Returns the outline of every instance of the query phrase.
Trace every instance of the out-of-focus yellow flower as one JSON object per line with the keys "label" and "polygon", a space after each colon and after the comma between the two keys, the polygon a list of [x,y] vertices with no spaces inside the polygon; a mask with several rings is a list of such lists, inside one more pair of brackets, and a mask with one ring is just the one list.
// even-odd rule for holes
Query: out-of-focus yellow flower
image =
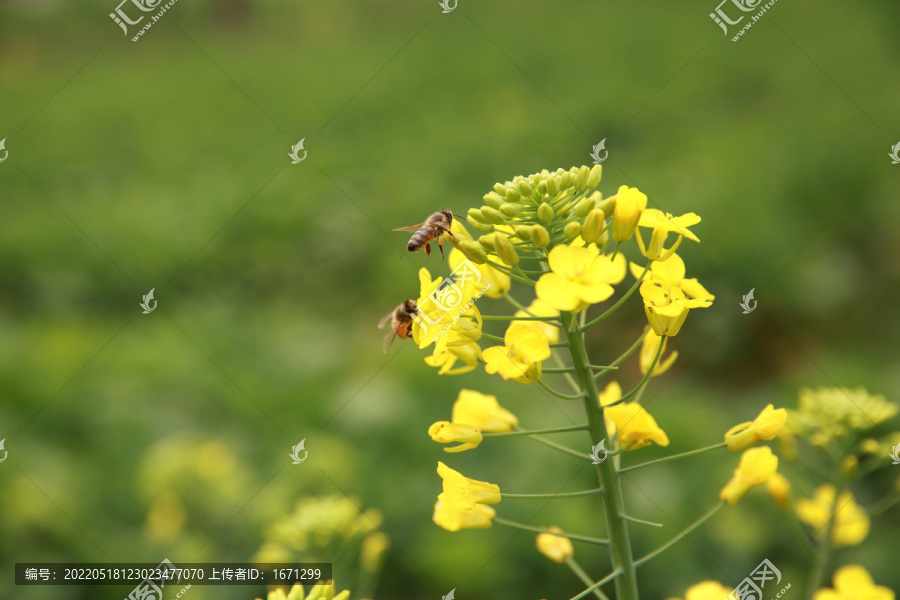
{"label": "out-of-focus yellow flower", "polygon": [[634,234],[643,212],[646,208],[648,199],[646,195],[641,192],[636,188],[630,188],[626,186],[620,186],[617,193],[613,211],[612,232],[613,239],[618,242],[627,241]]}
{"label": "out-of-focus yellow flower", "polygon": [[439,461],[437,471],[443,480],[443,501],[454,505],[465,510],[472,510],[476,504],[498,504],[501,499],[499,486],[497,485],[468,478]]}
{"label": "out-of-focus yellow flower", "polygon": [[871,576],[862,565],[847,565],[837,569],[833,576],[833,582],[834,588],[823,588],[815,592],[812,600],[895,600],[895,593],[885,586],[875,585]]}
{"label": "out-of-focus yellow flower", "polygon": [[514,414],[500,406],[495,396],[483,394],[472,390],[462,389],[452,409],[452,422],[474,426],[484,432],[510,432],[518,423],[518,419]]}
{"label": "out-of-focus yellow flower", "polygon": [[782,510],[789,510],[791,505],[791,486],[789,480],[777,472],[765,483],[765,488],[768,494],[772,497]]}
{"label": "out-of-focus yellow flower", "polygon": [[[536,538],[536,546],[538,551],[554,562],[560,564],[564,563],[566,559],[574,556],[574,549],[570,539],[564,536],[555,535],[551,533],[540,533]],[[562,530],[554,526],[547,528],[554,532],[561,532]]]}
{"label": "out-of-focus yellow flower", "polygon": [[313,586],[310,590],[308,595],[305,595],[303,586],[295,583],[287,594],[283,588],[278,588],[269,592],[267,596],[267,600],[348,600],[350,596],[349,590],[345,590],[335,596],[333,583],[326,583]]}
{"label": "out-of-focus yellow flower", "polygon": [[[701,241],[687,228],[700,222],[701,218],[692,212],[676,217],[656,209],[646,209],[641,216],[638,226],[652,228],[651,240],[648,246],[644,246],[640,231],[637,232],[637,241],[643,255],[653,261],[664,261],[673,254],[681,243],[684,237],[696,242]],[[664,245],[670,232],[676,233],[679,237],[670,248],[666,249]]]}
{"label": "out-of-focus yellow flower", "polygon": [[814,390],[804,388],[800,392],[798,410],[789,412],[788,427],[797,435],[808,439],[815,445],[824,447],[832,437],[845,437],[852,431],[865,431],[887,421],[895,416],[900,408],[897,403],[887,401],[883,395],[871,395],[862,387],[854,389],[839,387],[828,388],[822,387]]}
{"label": "out-of-focus yellow flower", "polygon": [[654,442],[661,446],[666,446],[670,443],[667,435],[657,424],[651,415],[639,404],[635,402],[628,402],[612,406],[606,406],[622,398],[622,390],[618,383],[613,380],[598,397],[607,422],[609,436],[615,435],[618,442],[622,449],[627,451],[642,448]]}
{"label": "out-of-focus yellow flower", "polygon": [[711,301],[696,299],[688,299],[679,287],[662,287],[651,281],[645,281],[639,289],[644,301],[645,311],[649,323],[657,335],[675,336],[680,330],[691,308],[711,306]]}
{"label": "out-of-focus yellow flower", "polygon": [[[540,298],[537,298],[528,306],[527,311],[519,310],[515,313],[514,317],[529,317],[533,316],[540,317],[558,317],[560,313],[548,303]],[[548,322],[540,321],[522,321],[528,326],[541,331],[547,336],[550,343],[558,343],[560,329],[555,325]]]}
{"label": "out-of-focus yellow flower", "polygon": [[775,474],[778,464],[778,459],[767,445],[746,450],[741,457],[740,462],[731,479],[720,492],[720,498],[733,505],[754,487],[765,483]]}
{"label": "out-of-focus yellow flower", "polygon": [[504,338],[505,345],[487,348],[483,353],[486,371],[491,374],[498,373],[505,379],[510,379],[522,383],[531,383],[541,378],[541,362],[550,356],[549,340],[543,332],[520,321],[511,323],[507,329]]}
{"label": "out-of-focus yellow flower", "polygon": [[768,404],[754,421],[741,423],[731,428],[725,435],[725,440],[729,449],[734,452],[740,452],[753,446],[760,441],[774,439],[784,425],[787,418],[786,408],[774,409],[773,404]]}
{"label": "out-of-focus yellow flower", "polygon": [[144,526],[150,538],[159,543],[169,544],[175,541],[180,534],[187,516],[187,510],[177,497],[166,491],[154,500],[147,515]]}
{"label": "out-of-focus yellow flower", "polygon": [[[676,287],[681,289],[688,298],[711,301],[716,297],[709,293],[696,278],[686,278],[686,268],[683,260],[678,254],[673,254],[665,260],[651,263],[645,280],[653,282],[663,287]],[[633,276],[638,280],[644,271],[644,267],[631,262],[629,266]]]}
{"label": "out-of-focus yellow flower", "polygon": [[380,531],[375,531],[366,536],[362,543],[360,551],[360,565],[363,570],[372,573],[380,571],[384,563],[384,558],[391,544],[390,540],[385,534]]}
{"label": "out-of-focus yellow flower", "polygon": [[847,490],[842,491],[835,502],[835,487],[829,484],[825,484],[816,489],[812,499],[797,499],[795,510],[799,519],[813,528],[819,538],[823,537],[829,521],[834,520],[831,524],[832,534],[832,542],[834,546],[852,546],[861,543],[868,535],[870,528],[870,520],[864,509],[856,503],[851,493]]}
{"label": "out-of-focus yellow flower", "polygon": [[621,282],[625,275],[626,265],[624,255],[619,254],[613,259],[606,255],[600,255],[596,245],[581,247],[573,244],[568,246],[556,246],[549,252],[548,261],[551,272],[541,276],[536,285],[536,296],[554,308],[563,311],[577,312],[609,298],[614,292],[612,285]]}
{"label": "out-of-focus yellow flower", "polygon": [[458,442],[460,445],[443,449],[449,453],[456,453],[475,448],[480,444],[483,438],[481,432],[475,427],[463,424],[456,424],[445,421],[440,421],[431,425],[428,431],[429,436],[436,442],[444,444]]}
{"label": "out-of-focus yellow flower", "polygon": [[668,371],[677,358],[678,352],[673,352],[667,357],[663,358],[662,354],[664,354],[667,340],[663,341],[663,338],[655,333],[651,328],[646,333],[643,340],[640,356],[640,369],[642,373],[646,375],[651,366],[659,348],[661,342],[663,347],[660,353],[660,358],[653,370],[651,377],[660,375]]}
{"label": "out-of-focus yellow flower", "polygon": [[[727,598],[733,590],[716,581],[711,580],[707,580],[694,585],[688,588],[685,593],[685,600],[723,600]],[[668,600],[680,600],[674,598]]]}
{"label": "out-of-focus yellow flower", "polygon": [[434,508],[433,520],[437,525],[448,531],[459,531],[463,529],[483,529],[490,528],[496,512],[492,507],[476,503],[472,509],[463,509],[451,502],[446,501],[445,494],[440,494]]}

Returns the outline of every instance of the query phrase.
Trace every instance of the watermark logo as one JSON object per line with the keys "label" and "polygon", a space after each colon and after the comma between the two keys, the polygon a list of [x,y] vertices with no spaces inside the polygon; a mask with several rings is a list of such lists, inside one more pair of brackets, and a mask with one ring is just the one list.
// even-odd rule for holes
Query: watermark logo
{"label": "watermark logo", "polygon": [[442,600],[454,600],[455,598],[455,588],[453,588],[447,595],[443,596],[442,595]]}
{"label": "watermark logo", "polygon": [[[603,462],[607,457],[608,451],[605,447],[606,438],[604,438],[601,442],[593,446],[592,447],[592,451],[590,457],[592,460],[592,464],[599,464]],[[602,457],[599,456],[602,451]]]}
{"label": "watermark logo", "polygon": [[730,40],[735,42],[760,19],[777,0],[770,0],[763,5],[763,0],[722,0],[713,12],[708,15],[721,28],[726,36],[731,35],[730,26],[738,26],[748,15],[742,14],[757,11],[755,15],[749,15],[749,18]]}
{"label": "watermark logo", "polygon": [[[608,156],[608,152],[605,148],[606,137],[594,146],[590,155],[592,158],[594,164],[599,164],[603,162]],[[603,154],[602,159],[599,154],[602,150]]]}
{"label": "watermark logo", "polygon": [[[307,156],[307,152],[304,148],[305,137],[296,144],[291,148],[291,153],[288,154],[292,160],[292,164],[298,164],[304,160]],[[304,151],[301,157],[299,154],[300,151]]]}
{"label": "watermark logo", "polygon": [[[749,577],[746,578],[727,596],[726,600],[761,600],[763,592],[767,582],[772,581],[776,585],[780,584],[782,577],[780,572],[768,559],[764,559],[751,573]],[[789,582],[785,587],[781,589],[775,597],[780,599],[787,590],[792,586]]]}
{"label": "watermark logo", "polygon": [[[458,4],[458,0],[442,0],[439,4],[443,10],[441,11],[445,14],[451,12],[456,8]],[[452,599],[446,599],[448,600],[453,600]]]}
{"label": "watermark logo", "polygon": [[5,438],[2,440],[0,440],[0,451],[2,451],[2,458],[0,458],[0,463],[4,462],[7,458],[8,454],[8,452],[5,448]]}
{"label": "watermark logo", "polygon": [[[163,600],[163,592],[166,582],[174,580],[177,574],[180,583],[180,570],[168,559],[164,559],[155,569],[151,569],[153,575],[145,579],[134,588],[125,600]],[[185,590],[191,587],[189,584],[179,592],[177,597],[181,596]]]}
{"label": "watermark logo", "polygon": [[[143,314],[148,314],[152,312],[157,307],[157,302],[154,298],[154,294],[155,288],[153,288],[145,295],[143,295],[142,303],[139,304],[143,310]],[[151,307],[150,302],[153,302]]]}
{"label": "watermark logo", "polygon": [[[306,437],[296,445],[292,447],[292,451],[289,455],[293,460],[292,464],[299,464],[305,461],[308,456],[308,452],[305,448]],[[302,459],[299,455],[302,450],[303,454]]]}
{"label": "watermark logo", "polygon": [[[425,301],[419,305],[419,310],[414,318],[427,334],[430,326],[444,324],[442,328],[432,336],[431,341],[435,341],[450,329],[450,327],[493,285],[489,282],[479,293],[463,304],[464,293],[462,285],[472,280],[476,286],[481,282],[482,276],[480,270],[469,259],[463,259],[461,263],[445,278]],[[441,312],[435,320],[427,316],[421,307],[425,302],[429,302]],[[461,305],[449,322],[445,320],[449,313]]]}
{"label": "watermark logo", "polygon": [[[150,15],[149,19],[131,39],[134,43],[161,18],[178,0],[170,0],[163,5],[163,0],[122,0],[113,12],[108,15],[123,31],[125,36],[129,36],[129,26],[139,25],[147,15],[140,13],[149,13],[157,10],[155,15]],[[125,7],[133,15],[138,15],[134,20],[126,11]]]}
{"label": "watermark logo", "polygon": [[[892,160],[892,164],[900,164],[900,141],[894,147],[893,145],[892,150],[889,155]],[[2,142],[0,142],[0,149],[2,149]]]}
{"label": "watermark logo", "polygon": [[742,302],[738,304],[743,310],[743,314],[748,314],[754,310],[757,306],[757,302],[754,298],[754,294],[755,288],[752,288],[747,294],[743,296]]}
{"label": "watermark logo", "polygon": [[[9,153],[5,146],[6,138],[2,139],[4,140],[0,140],[0,151],[2,151],[2,158],[0,158],[0,163],[4,162],[7,158]],[[898,147],[900,147],[900,144],[898,144]]]}
{"label": "watermark logo", "polygon": [[[899,443],[892,447],[892,452],[890,453],[890,457],[892,460],[892,464],[895,465],[900,464],[900,443]],[[0,441],[0,449],[2,449],[2,441]]]}

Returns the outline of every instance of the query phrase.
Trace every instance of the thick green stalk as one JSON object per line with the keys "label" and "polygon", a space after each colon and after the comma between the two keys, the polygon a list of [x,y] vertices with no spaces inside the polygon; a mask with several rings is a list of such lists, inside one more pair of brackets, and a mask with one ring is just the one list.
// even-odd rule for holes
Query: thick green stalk
{"label": "thick green stalk", "polygon": [[[610,541],[609,549],[613,568],[621,574],[615,578],[616,600],[639,600],[635,566],[627,524],[624,518],[625,512],[621,481],[613,460],[603,461],[596,465],[600,482],[605,492],[602,497]],[[578,326],[575,315],[564,311],[561,315],[564,330],[570,349],[575,375],[585,394],[583,400],[588,420],[592,444],[596,445],[608,437],[604,416],[599,404],[599,394],[598,387],[590,368],[584,338],[584,333]]]}

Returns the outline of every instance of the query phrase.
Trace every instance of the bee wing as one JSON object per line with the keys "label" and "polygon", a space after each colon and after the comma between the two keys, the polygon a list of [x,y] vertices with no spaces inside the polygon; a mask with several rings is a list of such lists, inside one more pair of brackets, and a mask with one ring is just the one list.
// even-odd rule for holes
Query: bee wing
{"label": "bee wing", "polygon": [[378,326],[379,329],[383,329],[392,319],[394,314],[394,310],[386,315],[379,321]]}
{"label": "bee wing", "polygon": [[394,229],[393,231],[406,231],[415,232],[419,230],[424,224],[424,222],[413,225],[411,225]]}
{"label": "bee wing", "polygon": [[385,354],[389,351],[391,347],[396,336],[396,334],[393,330],[387,334],[384,339],[383,346],[383,350]]}

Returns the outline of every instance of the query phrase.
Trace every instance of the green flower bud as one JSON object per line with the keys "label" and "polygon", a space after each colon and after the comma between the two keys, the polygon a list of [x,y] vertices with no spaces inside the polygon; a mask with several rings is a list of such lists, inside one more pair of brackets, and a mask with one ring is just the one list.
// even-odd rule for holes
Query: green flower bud
{"label": "green flower bud", "polygon": [[504,186],[506,185],[500,183],[496,183],[493,187],[493,190],[498,194],[502,196],[506,194],[507,190],[507,186]]}
{"label": "green flower bud", "polygon": [[588,183],[591,172],[590,168],[586,166],[581,166],[576,175],[574,181],[576,190],[581,191],[587,188]]}
{"label": "green flower bud", "polygon": [[499,210],[497,210],[488,206],[486,206],[481,209],[482,214],[489,223],[498,224],[504,224],[505,220]]}
{"label": "green flower bud", "polygon": [[531,232],[531,240],[534,245],[542,248],[548,246],[550,242],[550,235],[546,228],[540,225],[533,225]]}
{"label": "green flower bud", "polygon": [[588,214],[583,225],[581,233],[581,237],[587,244],[594,243],[598,243],[600,235],[605,225],[605,216],[603,211],[599,209],[592,209]]}
{"label": "green flower bud", "polygon": [[495,192],[490,192],[483,197],[483,198],[486,205],[496,209],[505,201],[505,197]]}
{"label": "green flower bud", "polygon": [[559,178],[559,182],[561,189],[567,189],[572,187],[573,182],[573,178],[572,174],[568,172],[564,172]]}
{"label": "green flower bud", "polygon": [[495,239],[496,233],[491,233],[491,234],[480,236],[478,240],[479,244],[486,250],[489,252],[496,252]]}
{"label": "green flower bud", "polygon": [[538,218],[542,221],[549,223],[553,219],[554,213],[553,209],[547,202],[542,202],[538,209]]}
{"label": "green flower bud", "polygon": [[601,180],[602,174],[602,165],[596,164],[591,168],[588,183],[588,188],[592,189],[596,188],[599,184]]}
{"label": "green flower bud", "polygon": [[525,241],[531,239],[531,226],[517,225],[514,228],[515,234],[520,240]]}
{"label": "green flower bud", "polygon": [[558,179],[554,177],[555,178],[549,178],[546,185],[547,193],[551,198],[555,198],[560,192],[560,188]]}
{"label": "green flower bud", "polygon": [[533,192],[532,186],[530,184],[527,180],[522,179],[518,182],[517,187],[520,192],[524,197],[528,198],[532,196]]}
{"label": "green flower bud", "polygon": [[484,233],[489,233],[493,231],[493,226],[488,224],[482,223],[474,219],[470,216],[468,216],[467,221],[473,228]]}
{"label": "green flower bud", "polygon": [[469,240],[461,240],[458,245],[459,250],[464,254],[466,258],[476,264],[485,264],[487,261],[487,255],[481,245]]}
{"label": "green flower bud", "polygon": [[537,189],[539,193],[542,196],[547,194],[547,185],[546,181],[542,181],[537,184]]}
{"label": "green flower bud", "polygon": [[520,211],[519,207],[510,203],[506,203],[501,205],[499,211],[504,215],[508,217],[514,217],[518,215]]}
{"label": "green flower bud", "polygon": [[503,263],[509,266],[514,266],[519,263],[519,258],[514,247],[512,242],[504,235],[497,233],[495,235],[494,244],[496,249],[496,253]]}
{"label": "green flower bud", "polygon": [[564,228],[564,233],[566,237],[570,239],[574,239],[581,235],[582,229],[581,225],[578,221],[573,221],[566,224]]}
{"label": "green flower bud", "polygon": [[613,213],[615,208],[616,200],[616,196],[612,196],[603,200],[597,204],[597,208],[598,208],[604,212],[604,214],[609,215]]}
{"label": "green flower bud", "polygon": [[506,198],[509,202],[516,203],[520,202],[521,198],[521,195],[517,188],[509,188],[506,194]]}
{"label": "green flower bud", "polygon": [[595,203],[593,195],[592,196],[583,198],[575,205],[574,212],[576,216],[580,218],[584,218],[594,207]]}
{"label": "green flower bud", "polygon": [[469,220],[473,219],[483,224],[488,224],[489,222],[484,215],[482,210],[477,208],[470,208],[467,213],[468,218]]}

